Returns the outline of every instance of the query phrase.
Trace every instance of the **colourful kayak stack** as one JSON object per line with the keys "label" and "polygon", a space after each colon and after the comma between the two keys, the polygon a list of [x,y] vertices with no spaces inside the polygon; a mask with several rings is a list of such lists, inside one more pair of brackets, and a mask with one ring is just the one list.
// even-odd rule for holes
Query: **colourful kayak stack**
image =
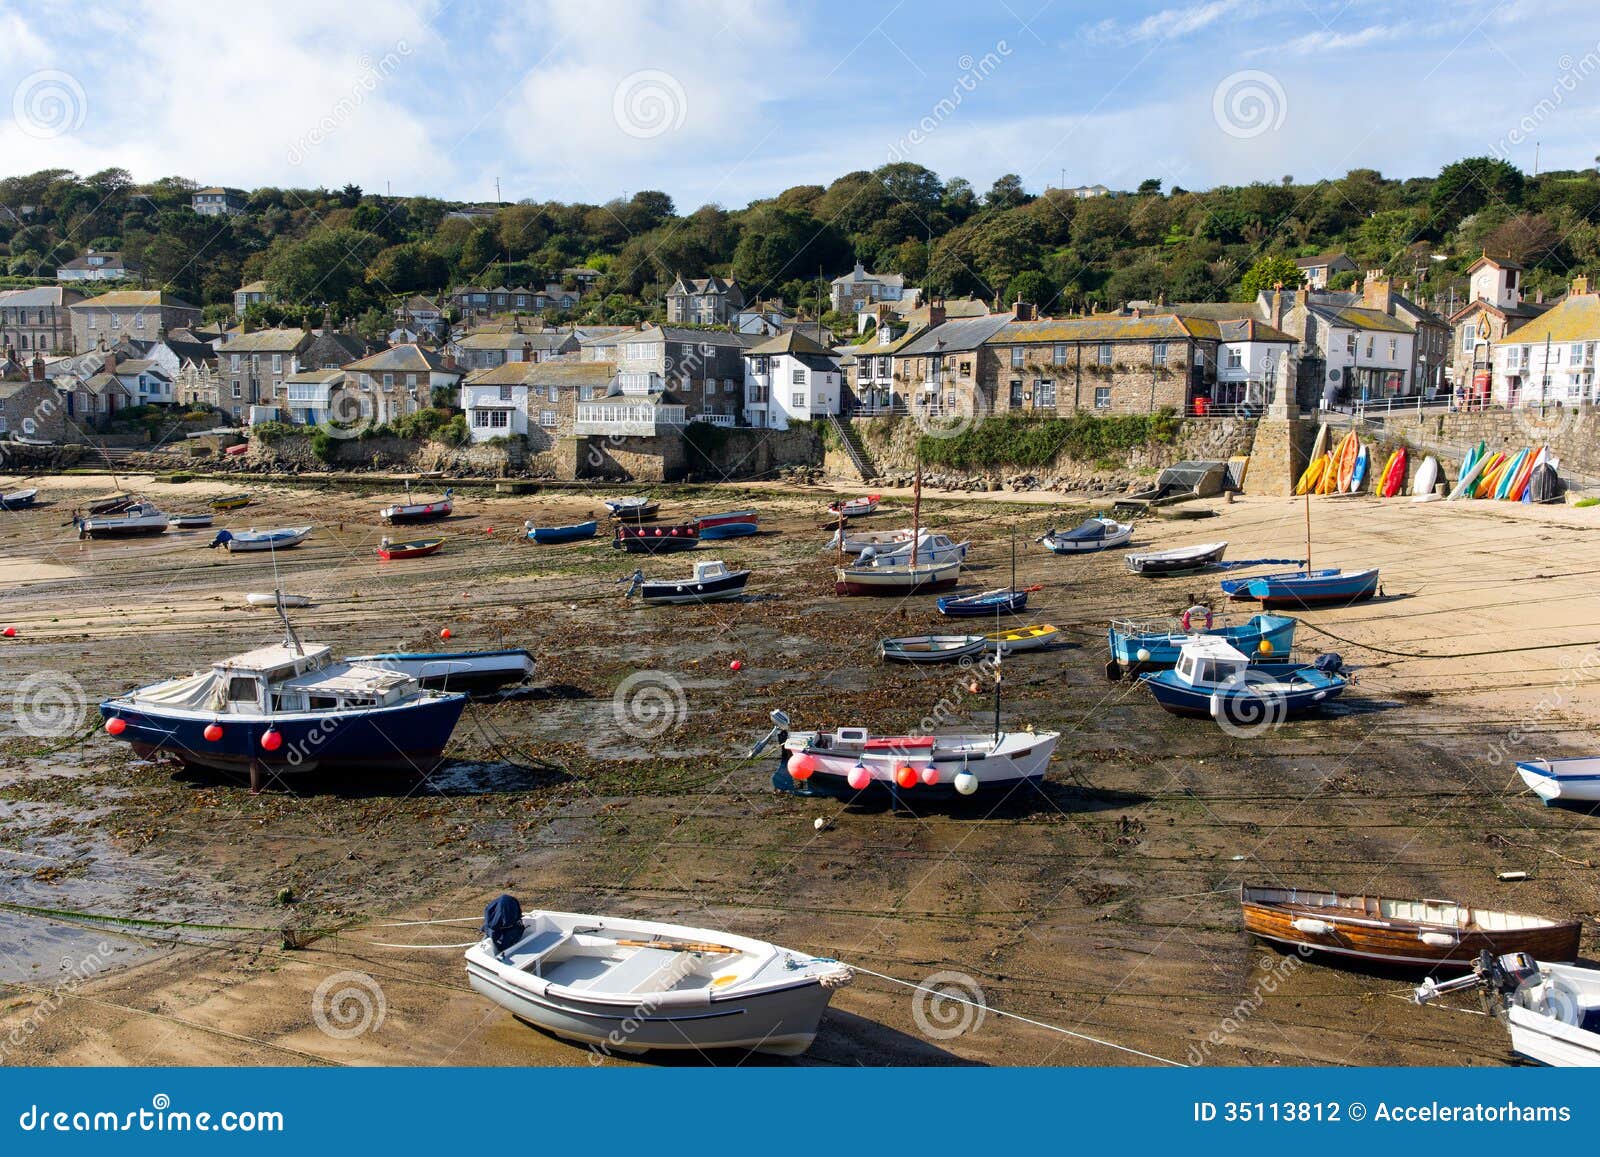
{"label": "colourful kayak stack", "polygon": [[[1371,458],[1368,450],[1353,431],[1348,432],[1333,450],[1324,453],[1321,448],[1326,442],[1326,427],[1319,434],[1311,461],[1297,482],[1295,493],[1324,495],[1358,493],[1367,481],[1371,468]],[[1378,493],[1390,482],[1396,463],[1396,456],[1391,456],[1383,472],[1374,482],[1374,492]],[[1404,451],[1399,451],[1401,471],[1395,484],[1396,490],[1404,483]]]}
{"label": "colourful kayak stack", "polygon": [[1530,484],[1536,471],[1549,460],[1546,447],[1530,447],[1515,451],[1489,451],[1485,443],[1481,442],[1464,459],[1458,482],[1449,495],[1450,501],[1468,498],[1520,502],[1532,500]]}

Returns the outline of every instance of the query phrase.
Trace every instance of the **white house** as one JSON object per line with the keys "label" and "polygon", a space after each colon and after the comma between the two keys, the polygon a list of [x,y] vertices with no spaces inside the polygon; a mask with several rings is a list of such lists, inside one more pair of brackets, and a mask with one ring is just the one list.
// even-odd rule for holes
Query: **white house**
{"label": "white house", "polygon": [[1217,359],[1217,382],[1213,397],[1216,402],[1226,404],[1266,405],[1283,359],[1288,357],[1298,341],[1290,335],[1252,317],[1218,322],[1220,340]]}
{"label": "white house", "polygon": [[868,273],[858,261],[851,272],[833,279],[830,286],[831,305],[834,311],[859,313],[878,301],[901,302],[908,294],[915,296],[919,291],[906,289],[903,274]]}
{"label": "white house", "polygon": [[347,382],[347,375],[340,369],[310,369],[291,374],[283,381],[283,394],[285,406],[291,421],[307,425],[318,425],[329,419],[341,422],[355,422],[359,413],[359,402],[352,401],[348,407],[350,412],[346,414],[343,406],[335,405],[338,396]]}
{"label": "white house", "polygon": [[1541,316],[1506,334],[1494,350],[1493,400],[1505,406],[1552,404],[1574,405],[1600,401],[1596,385],[1597,358],[1600,354],[1600,295],[1592,291],[1587,277],[1576,277],[1567,296]]}
{"label": "white house", "polygon": [[1363,307],[1326,305],[1312,301],[1307,308],[1306,345],[1322,355],[1324,362],[1323,402],[1374,400],[1404,394],[1409,373],[1413,365],[1415,333],[1407,324],[1380,311]]}
{"label": "white house", "polygon": [[472,441],[478,442],[511,435],[526,435],[528,431],[528,403],[530,387],[526,383],[526,372],[535,363],[511,362],[488,368],[473,371],[462,381],[459,406],[465,412]]}
{"label": "white house", "polygon": [[745,351],[745,417],[750,426],[786,430],[791,421],[808,421],[839,412],[842,389],[842,373],[830,350],[798,329],[791,329]]}

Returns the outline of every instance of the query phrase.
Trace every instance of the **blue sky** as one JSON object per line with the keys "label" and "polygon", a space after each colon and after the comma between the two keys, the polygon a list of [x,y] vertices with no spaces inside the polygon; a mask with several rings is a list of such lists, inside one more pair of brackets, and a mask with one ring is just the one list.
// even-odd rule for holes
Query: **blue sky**
{"label": "blue sky", "polygon": [[173,174],[234,186],[344,184],[465,199],[521,198],[601,201],[648,187],[667,190],[683,210],[710,201],[737,208],[752,199],[902,157],[984,188],[1000,173],[1018,172],[1032,191],[1063,181],[1129,188],[1148,176],[1192,189],[1293,175],[1303,181],[1369,166],[1392,176],[1427,175],[1460,156],[1496,152],[1531,171],[1538,140],[1543,168],[1590,166],[1600,149],[1600,20],[1594,0],[1457,0],[1449,4],[1238,0],[1109,4],[887,0],[823,3],[711,0],[685,4],[468,0],[290,0],[205,7],[146,0],[110,3],[0,0],[0,174],[60,165],[84,173],[119,164],[142,180]]}

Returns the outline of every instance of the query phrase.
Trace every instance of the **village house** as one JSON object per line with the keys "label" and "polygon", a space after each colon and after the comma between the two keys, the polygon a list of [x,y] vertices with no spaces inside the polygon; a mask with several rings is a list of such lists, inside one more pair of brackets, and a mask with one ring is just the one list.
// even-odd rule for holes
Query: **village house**
{"label": "village house", "polygon": [[361,419],[384,423],[434,405],[435,391],[442,391],[445,396],[454,396],[463,374],[447,356],[414,344],[393,346],[343,366],[351,387],[356,391]]}
{"label": "village house", "polygon": [[142,276],[142,271],[126,261],[122,253],[111,251],[97,251],[91,248],[82,256],[72,259],[56,269],[56,281],[106,281],[136,279]]}
{"label": "village house", "polygon": [[1556,404],[1578,406],[1600,401],[1595,382],[1597,351],[1600,347],[1600,298],[1586,276],[1575,277],[1568,294],[1541,315],[1506,334],[1494,348],[1493,401],[1507,407]]}
{"label": "village house", "polygon": [[933,315],[933,323],[899,348],[893,358],[894,390],[905,409],[922,418],[993,412],[994,373],[982,377],[982,353],[985,343],[1014,319],[1012,314],[1004,313],[972,318],[938,320],[937,310]]}
{"label": "village house", "polygon": [[737,332],[761,336],[771,336],[795,324],[795,314],[780,302],[766,301],[741,308],[730,319],[730,328]]}
{"label": "village house", "polygon": [[539,453],[554,448],[557,439],[575,434],[579,404],[608,398],[615,376],[615,367],[605,362],[545,362],[513,362],[469,374],[462,384],[460,404],[466,415],[474,442],[511,435],[525,436],[529,449]]}
{"label": "village house", "polygon": [[207,187],[195,191],[191,198],[191,207],[194,213],[205,216],[239,215],[246,211],[248,196],[243,190],[226,187]]}
{"label": "village house", "polygon": [[300,351],[297,359],[302,370],[340,368],[358,359],[385,348],[381,343],[371,342],[354,334],[325,327],[315,333],[310,344]]}
{"label": "village house", "polygon": [[839,313],[858,313],[879,301],[898,302],[910,297],[914,300],[920,292],[914,289],[907,291],[902,274],[866,272],[862,264],[858,261],[851,272],[834,278],[830,284],[830,298],[832,310]]}
{"label": "village house", "polygon": [[470,333],[451,340],[446,348],[455,357],[460,368],[465,371],[490,368],[511,362],[548,360],[564,357],[574,357],[580,352],[580,341],[572,331],[561,329],[535,330],[524,331],[516,329],[511,331],[489,330]]}
{"label": "village house", "polygon": [[274,302],[276,298],[264,280],[257,280],[241,286],[233,292],[233,310],[235,315],[242,317],[250,306]]}
{"label": "village house", "polygon": [[126,290],[110,292],[70,304],[73,353],[87,353],[108,347],[125,335],[146,340],[155,339],[174,329],[200,325],[201,310],[165,291],[153,290]]}
{"label": "village house", "polygon": [[29,362],[32,352],[63,353],[72,350],[72,322],[70,306],[85,299],[84,294],[72,289],[61,287],[38,287],[34,288],[0,291],[0,353],[6,350],[16,351],[22,361]]}
{"label": "village house", "polygon": [[397,303],[394,313],[398,331],[409,335],[426,336],[436,341],[441,340],[447,335],[447,326],[443,307],[432,299],[422,295],[412,295]]}
{"label": "village house", "polygon": [[552,311],[569,311],[577,307],[582,297],[582,291],[552,282],[540,290],[523,287],[500,287],[492,289],[475,286],[465,286],[452,291],[448,300],[460,320],[469,324],[472,320],[507,313],[540,313]]}
{"label": "village house", "polygon": [[1297,404],[1304,408],[1329,407],[1406,395],[1415,359],[1415,333],[1409,324],[1375,308],[1343,302],[1359,300],[1348,295],[1319,295],[1303,287],[1291,293],[1283,290],[1268,291],[1256,303],[1267,324],[1294,337],[1299,343],[1297,373]]}
{"label": "village house", "polygon": [[764,340],[758,336],[722,331],[653,326],[619,335],[615,348],[616,368],[623,392],[643,396],[669,390],[682,399],[689,414],[717,424],[734,425],[743,406],[745,366],[743,352]]}
{"label": "village house", "polygon": [[723,279],[714,275],[701,279],[685,278],[679,275],[665,295],[667,323],[674,325],[726,325],[737,311],[746,304],[744,294],[733,278]]}
{"label": "village house", "polygon": [[[282,383],[282,407],[287,421],[308,426],[319,425],[326,421],[340,421],[346,418],[338,401],[348,382],[346,372],[338,368],[301,369],[285,377]],[[351,403],[349,416],[353,418],[359,411],[359,403]]]}
{"label": "village house", "polygon": [[744,351],[745,416],[747,426],[784,430],[793,421],[810,421],[841,412],[842,374],[831,350],[797,327],[774,336]]}
{"label": "village house", "polygon": [[43,358],[36,354],[33,358],[21,362],[8,358],[0,363],[0,437],[18,436],[54,442],[64,440],[69,432],[67,406],[60,392],[47,378]]}
{"label": "village house", "polygon": [[1306,288],[1317,290],[1326,289],[1331,279],[1340,272],[1355,272],[1358,266],[1343,252],[1330,252],[1311,257],[1295,259],[1295,263],[1305,279]]}
{"label": "village house", "polygon": [[270,413],[255,414],[253,408],[274,411],[283,401],[282,391],[285,380],[300,370],[299,354],[312,343],[312,334],[297,327],[228,334],[217,348],[219,375],[227,384],[222,407],[239,417],[249,416],[250,424],[274,416]]}
{"label": "village house", "polygon": [[175,402],[174,379],[156,362],[148,358],[124,359],[114,352],[106,355],[104,372],[112,375],[120,382],[134,405],[171,405]]}
{"label": "village house", "polygon": [[1290,335],[1252,317],[1217,322],[1219,341],[1215,386],[1205,409],[1209,414],[1213,407],[1245,407],[1253,414],[1274,402],[1279,371],[1285,359],[1291,358],[1298,342]]}
{"label": "village house", "polygon": [[1522,266],[1512,261],[1492,258],[1485,254],[1469,267],[1469,301],[1454,312],[1448,320],[1453,329],[1451,373],[1457,395],[1465,406],[1482,406],[1491,398],[1495,365],[1494,350],[1509,332],[1522,327],[1552,308],[1549,303],[1524,301],[1522,289]]}
{"label": "village house", "polygon": [[897,351],[926,327],[912,328],[896,320],[892,322],[886,319],[878,323],[871,337],[863,343],[851,347],[838,361],[844,376],[842,406],[845,412],[864,416],[895,412],[898,403],[902,414],[904,399],[894,391],[893,359]]}

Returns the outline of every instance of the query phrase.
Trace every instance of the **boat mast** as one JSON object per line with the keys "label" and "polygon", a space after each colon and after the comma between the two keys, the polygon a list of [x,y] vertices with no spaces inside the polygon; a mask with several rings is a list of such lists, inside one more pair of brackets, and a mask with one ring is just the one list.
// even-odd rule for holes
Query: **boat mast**
{"label": "boat mast", "polygon": [[919,457],[916,464],[914,479],[913,524],[912,546],[910,560],[910,566],[913,572],[917,565],[919,540],[920,536],[920,505],[922,482],[922,471]]}
{"label": "boat mast", "polygon": [[1310,489],[1308,488],[1305,495],[1306,548],[1305,571],[1309,579],[1312,570]]}

